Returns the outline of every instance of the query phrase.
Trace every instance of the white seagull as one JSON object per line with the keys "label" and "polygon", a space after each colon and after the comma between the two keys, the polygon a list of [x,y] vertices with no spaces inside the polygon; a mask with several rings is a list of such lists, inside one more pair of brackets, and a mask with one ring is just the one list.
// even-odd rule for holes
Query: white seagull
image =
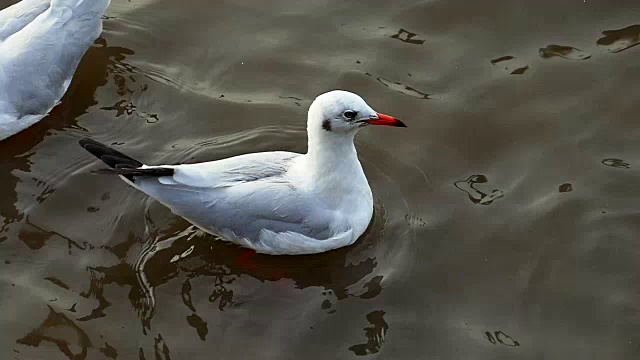
{"label": "white seagull", "polygon": [[294,255],[320,253],[352,244],[364,233],[374,213],[372,193],[356,153],[354,137],[359,130],[368,125],[407,126],[396,118],[376,112],[358,95],[345,91],[335,90],[318,96],[309,108],[307,121],[308,151],[304,154],[280,151],[252,153],[215,161],[193,164],[148,166],[111,148],[90,139],[80,139],[81,146],[111,167],[96,172],[119,175],[126,182],[160,202],[204,231],[261,253]]}
{"label": "white seagull", "polygon": [[98,37],[102,31],[102,17],[111,0],[25,0],[0,11],[0,141],[31,126],[46,116],[60,101],[70,84],[74,73],[83,55]]}

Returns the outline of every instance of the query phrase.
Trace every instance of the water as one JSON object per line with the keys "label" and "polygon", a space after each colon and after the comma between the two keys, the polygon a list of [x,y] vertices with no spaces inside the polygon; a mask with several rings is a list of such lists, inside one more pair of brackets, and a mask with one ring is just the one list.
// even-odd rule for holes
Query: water
{"label": "water", "polygon": [[[112,0],[101,39],[88,51],[64,100],[45,121],[0,144],[0,324],[0,351],[6,359],[186,359],[353,359],[361,357],[388,359],[637,359],[640,355],[640,202],[640,132],[638,124],[640,84],[640,5],[636,0],[516,1],[379,1],[360,2],[240,1],[213,4],[203,0]],[[357,147],[376,199],[375,219],[365,237],[351,247],[316,256],[294,257],[257,256],[198,232],[165,208],[113,178],[93,175],[98,163],[76,143],[87,135],[152,164],[213,160],[253,151],[284,150],[305,151],[305,111],[315,95],[337,87],[360,93],[374,108],[402,119],[409,129],[366,129],[357,138]],[[1,8],[13,1],[0,0]]]}

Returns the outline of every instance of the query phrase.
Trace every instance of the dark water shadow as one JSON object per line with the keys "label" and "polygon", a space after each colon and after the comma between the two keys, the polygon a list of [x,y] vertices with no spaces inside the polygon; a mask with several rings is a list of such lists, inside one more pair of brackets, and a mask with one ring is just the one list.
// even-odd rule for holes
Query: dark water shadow
{"label": "dark water shadow", "polygon": [[378,353],[381,349],[384,343],[389,326],[384,319],[385,311],[380,310],[367,313],[366,318],[371,326],[363,328],[367,341],[366,343],[357,344],[350,347],[348,349],[358,356],[364,356]]}
{"label": "dark water shadow", "polygon": [[508,56],[504,56],[493,59],[490,61],[492,65],[494,65],[503,62],[515,59],[515,57],[514,56],[506,55]]}
{"label": "dark water shadow", "polygon": [[406,85],[399,82],[392,81],[383,77],[376,77],[377,81],[386,87],[390,88],[390,89],[395,91],[415,98],[422,99],[430,99],[430,94],[420,91],[412,87]]}
{"label": "dark water shadow", "polygon": [[525,73],[529,68],[529,66],[522,66],[524,67],[520,67],[513,70],[510,74],[515,75],[521,75]]}
{"label": "dark water shadow", "polygon": [[[18,344],[37,347],[45,343],[54,343],[65,356],[71,359],[87,359],[87,349],[93,347],[90,338],[82,329],[85,323],[108,316],[108,310],[113,300],[106,295],[110,285],[129,288],[128,299],[138,315],[143,335],[148,335],[152,328],[152,320],[156,314],[156,289],[178,278],[182,283],[180,294],[183,304],[191,313],[183,319],[186,325],[194,329],[194,335],[206,342],[210,326],[198,313],[196,304],[204,302],[193,298],[193,281],[198,280],[201,287],[203,278],[210,287],[205,303],[213,304],[220,312],[243,304],[235,297],[233,284],[243,276],[249,276],[262,282],[274,282],[284,279],[292,279],[297,289],[312,287],[325,288],[324,294],[329,294],[338,301],[354,296],[361,299],[373,299],[381,293],[383,276],[371,276],[377,265],[375,256],[370,253],[384,227],[384,218],[378,217],[361,240],[350,246],[321,254],[302,256],[276,256],[262,255],[226,242],[217,240],[212,236],[194,228],[181,219],[169,229],[158,231],[152,230],[150,235],[159,239],[143,243],[141,251],[136,251],[142,240],[132,235],[125,242],[104,249],[121,259],[120,263],[110,266],[91,266],[87,268],[89,287],[78,294],[82,298],[98,302],[92,310],[76,311],[76,303],[68,309],[58,312],[51,308],[48,316],[43,323],[18,340]],[[159,332],[154,339],[154,359],[169,359],[170,350]],[[106,343],[98,350],[105,355],[117,356],[118,350]],[[372,336],[370,341],[376,341],[371,349],[380,348],[384,335]],[[62,288],[69,287],[57,278],[49,277],[48,281]],[[131,263],[127,258],[132,252],[137,254],[137,261]],[[333,305],[325,301],[320,305],[330,312]],[[140,347],[140,357],[145,358],[144,350]],[[75,315],[71,320],[65,312]],[[209,306],[203,311],[212,311]]]}
{"label": "dark water shadow", "polygon": [[493,331],[495,332],[486,331],[485,334],[486,337],[489,342],[495,345],[499,344],[510,347],[517,347],[521,344],[516,340],[502,331]]}
{"label": "dark water shadow", "polygon": [[419,36],[418,34],[411,32],[401,28],[397,33],[391,36],[391,38],[399,40],[405,43],[416,45],[419,45],[424,44],[425,40],[418,39],[414,39],[414,37]]}
{"label": "dark water shadow", "polygon": [[462,181],[458,181],[454,183],[454,186],[467,194],[472,203],[480,205],[488,205],[492,204],[496,200],[501,198],[504,196],[504,192],[498,189],[494,189],[491,193],[486,193],[476,188],[477,184],[487,183],[488,181],[487,177],[483,175],[473,175]]}
{"label": "dark water shadow", "polygon": [[569,46],[557,45],[552,44],[544,48],[539,48],[539,54],[543,59],[547,59],[551,58],[558,57],[570,60],[585,60],[591,58],[591,54],[588,53],[574,47]]}
{"label": "dark water shadow", "polygon": [[31,150],[51,134],[51,130],[62,130],[72,128],[81,129],[77,123],[77,118],[86,113],[89,108],[97,104],[95,97],[97,89],[107,84],[110,75],[128,55],[135,54],[132,50],[115,46],[109,46],[104,38],[99,38],[92,47],[87,50],[80,63],[67,92],[63,97],[60,104],[53,109],[50,114],[37,123],[25,130],[0,142],[0,183],[6,189],[3,193],[4,198],[0,205],[0,214],[3,223],[0,227],[0,241],[7,240],[1,234],[7,230],[10,224],[22,220],[23,216],[14,206],[17,201],[17,192],[9,190],[15,188],[19,179],[12,173],[16,171],[29,172],[31,164],[30,157],[34,154]]}
{"label": "dark water shadow", "polygon": [[113,359],[117,359],[118,355],[118,354],[117,350],[106,342],[105,342],[104,346],[99,349],[100,352],[107,358]]}
{"label": "dark water shadow", "polygon": [[615,168],[625,169],[629,169],[631,168],[630,164],[625,161],[626,160],[615,158],[606,158],[608,159],[603,159],[601,162],[603,165]]}
{"label": "dark water shadow", "polygon": [[[148,240],[139,239],[133,234],[125,241],[106,249],[121,259],[121,263],[113,266],[94,266],[87,269],[90,279],[90,287],[81,293],[81,297],[96,299],[99,304],[88,314],[79,316],[78,321],[83,322],[107,316],[105,311],[111,304],[105,293],[106,286],[111,284],[130,288],[128,298],[139,317],[144,335],[151,329],[151,323],[156,313],[156,303],[155,292],[157,288],[180,276],[183,280],[181,295],[183,303],[192,313],[186,320],[189,326],[195,328],[199,337],[204,340],[208,331],[207,325],[197,313],[192,296],[192,279],[206,277],[211,286],[208,302],[216,305],[220,312],[237,304],[232,284],[242,276],[249,276],[263,282],[272,282],[284,279],[294,280],[296,288],[320,287],[325,289],[324,294],[330,294],[338,300],[354,297],[369,299],[376,297],[382,290],[382,276],[370,276],[377,265],[375,255],[370,253],[384,230],[385,222],[383,209],[377,208],[374,220],[363,236],[351,246],[320,254],[297,256],[275,256],[258,254],[253,251],[222,241],[197,229],[180,218],[170,229],[158,230],[147,216]],[[137,247],[141,247],[133,261],[126,257]],[[354,287],[359,281],[362,285]]]}
{"label": "dark water shadow", "polygon": [[559,186],[559,192],[562,193],[569,192],[573,191],[573,187],[572,184],[568,183],[566,183]]}
{"label": "dark water shadow", "polygon": [[515,57],[510,55],[506,55],[490,60],[490,63],[495,66],[500,66],[506,71],[513,75],[521,75],[525,73],[530,67],[527,65],[518,64]]}
{"label": "dark water shadow", "polygon": [[92,346],[91,340],[85,331],[74,322],[61,312],[57,312],[49,306],[49,314],[42,324],[25,336],[15,341],[19,344],[37,347],[44,342],[54,343],[62,353],[70,359],[86,359],[88,352],[88,348]]}
{"label": "dark water shadow", "polygon": [[623,51],[640,44],[640,25],[632,25],[621,29],[613,30],[607,30],[602,32],[604,36],[597,41],[597,45],[604,48],[609,52],[616,53]]}

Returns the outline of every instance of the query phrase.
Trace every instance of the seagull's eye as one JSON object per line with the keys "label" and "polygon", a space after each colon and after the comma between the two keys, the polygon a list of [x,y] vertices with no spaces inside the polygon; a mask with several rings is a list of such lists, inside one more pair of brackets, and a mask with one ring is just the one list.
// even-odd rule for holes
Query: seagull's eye
{"label": "seagull's eye", "polygon": [[345,118],[350,119],[355,119],[357,112],[350,110],[346,111],[343,114]]}

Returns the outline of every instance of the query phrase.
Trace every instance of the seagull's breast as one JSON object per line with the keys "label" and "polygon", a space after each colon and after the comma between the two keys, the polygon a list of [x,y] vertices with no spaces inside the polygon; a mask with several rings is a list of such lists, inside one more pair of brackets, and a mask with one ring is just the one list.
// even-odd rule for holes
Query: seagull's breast
{"label": "seagull's breast", "polygon": [[352,229],[354,241],[365,231],[371,220],[373,213],[373,200],[372,193],[364,173],[359,163],[352,163],[347,166],[334,166],[326,171],[317,172],[305,156],[301,156],[292,165],[287,175],[290,182],[296,186],[307,197],[315,199],[321,206],[333,213],[332,222],[329,226],[336,232]]}
{"label": "seagull's breast", "polygon": [[361,236],[367,228],[373,216],[373,199],[371,191],[367,183],[350,193],[343,194],[343,201],[341,201],[338,211],[341,217],[349,224],[353,231],[354,240]]}

